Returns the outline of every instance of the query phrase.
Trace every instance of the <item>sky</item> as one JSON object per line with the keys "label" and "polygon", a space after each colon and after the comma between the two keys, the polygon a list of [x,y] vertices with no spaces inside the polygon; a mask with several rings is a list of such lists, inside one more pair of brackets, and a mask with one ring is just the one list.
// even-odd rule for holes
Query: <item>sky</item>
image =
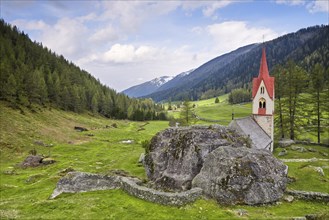
{"label": "sky", "polygon": [[329,8],[329,0],[233,0],[209,1],[145,1],[127,1],[67,0],[63,1],[45,0],[0,0],[0,14],[1,18],[28,34],[33,41],[41,42],[45,46],[92,74],[104,84],[118,91],[122,91],[127,88],[161,76],[173,76],[197,67],[214,58],[243,46],[253,43],[261,43],[310,26],[328,24]]}

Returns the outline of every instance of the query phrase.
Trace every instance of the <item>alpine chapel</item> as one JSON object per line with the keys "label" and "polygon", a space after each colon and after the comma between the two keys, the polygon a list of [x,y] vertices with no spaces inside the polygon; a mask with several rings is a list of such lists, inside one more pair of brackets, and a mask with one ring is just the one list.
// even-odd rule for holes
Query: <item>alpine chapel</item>
{"label": "alpine chapel", "polygon": [[229,126],[244,135],[249,136],[252,142],[252,147],[259,149],[265,149],[273,151],[274,125],[274,78],[269,75],[268,67],[267,65],[265,48],[262,48],[262,55],[261,59],[259,73],[257,78],[253,78],[252,89],[252,115],[248,117],[244,118],[236,119],[231,122]]}

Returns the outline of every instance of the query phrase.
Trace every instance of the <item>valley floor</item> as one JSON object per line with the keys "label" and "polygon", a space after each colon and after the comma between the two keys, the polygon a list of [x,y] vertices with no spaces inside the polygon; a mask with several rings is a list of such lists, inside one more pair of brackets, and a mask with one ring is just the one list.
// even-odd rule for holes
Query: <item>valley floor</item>
{"label": "valley floor", "polygon": [[[308,214],[315,214],[324,215],[329,212],[329,207],[327,203],[296,200],[290,203],[283,200],[276,204],[253,207],[249,206],[222,206],[211,200],[201,199],[192,204],[181,207],[168,207],[144,201],[131,196],[120,190],[111,190],[72,194],[64,194],[53,200],[48,199],[65,169],[87,172],[109,174],[118,172],[137,177],[141,179],[146,179],[144,168],[138,162],[139,155],[143,152],[142,142],[149,139],[159,131],[168,127],[168,121],[161,121],[139,122],[110,120],[85,114],[81,115],[61,111],[53,109],[40,109],[34,114],[29,109],[16,110],[6,107],[5,103],[0,103],[0,128],[1,132],[0,149],[1,156],[0,169],[0,219],[247,219],[287,219]],[[309,162],[285,162],[289,167],[289,176],[297,180],[288,185],[289,189],[324,192],[329,194],[329,171],[328,162],[324,161]],[[288,147],[288,153],[283,156],[277,156],[282,149],[276,149],[274,155],[280,159],[299,158],[325,158],[329,152],[329,148],[318,146],[303,146],[306,150],[312,147],[313,151],[300,152]],[[40,154],[48,156],[57,161],[53,164],[32,168],[23,169],[18,166],[29,154],[34,149]],[[79,132],[74,130],[74,126],[86,127],[89,131]],[[323,168],[324,176],[315,171],[313,167],[319,167]]]}

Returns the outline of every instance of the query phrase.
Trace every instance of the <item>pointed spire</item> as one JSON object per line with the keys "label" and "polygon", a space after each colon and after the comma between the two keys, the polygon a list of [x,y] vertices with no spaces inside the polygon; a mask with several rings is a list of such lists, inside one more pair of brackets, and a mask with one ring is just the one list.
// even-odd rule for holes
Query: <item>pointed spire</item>
{"label": "pointed spire", "polygon": [[263,47],[262,50],[262,56],[260,66],[259,72],[259,76],[257,77],[262,78],[267,78],[269,77],[269,73],[267,63],[266,56],[265,47]]}

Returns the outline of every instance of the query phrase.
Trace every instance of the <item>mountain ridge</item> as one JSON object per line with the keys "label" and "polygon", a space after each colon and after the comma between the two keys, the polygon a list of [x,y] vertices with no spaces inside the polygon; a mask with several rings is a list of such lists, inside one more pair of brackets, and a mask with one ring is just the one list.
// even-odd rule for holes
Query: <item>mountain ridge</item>
{"label": "mountain ridge", "polygon": [[229,92],[233,89],[243,87],[249,89],[251,88],[251,82],[252,78],[258,75],[259,65],[262,47],[266,47],[268,65],[270,70],[276,65],[285,63],[290,59],[303,66],[307,69],[311,68],[315,62],[320,62],[325,68],[329,67],[328,60],[329,56],[327,52],[329,46],[323,42],[328,41],[329,29],[328,25],[319,25],[301,29],[296,32],[287,34],[262,44],[250,44],[228,53],[214,58],[197,68],[187,76],[183,78],[178,86],[177,86],[154,92],[142,98],[151,98],[157,102],[168,100],[182,100],[187,98],[191,100],[196,100],[201,98],[206,93],[212,89],[213,96],[224,94]]}

